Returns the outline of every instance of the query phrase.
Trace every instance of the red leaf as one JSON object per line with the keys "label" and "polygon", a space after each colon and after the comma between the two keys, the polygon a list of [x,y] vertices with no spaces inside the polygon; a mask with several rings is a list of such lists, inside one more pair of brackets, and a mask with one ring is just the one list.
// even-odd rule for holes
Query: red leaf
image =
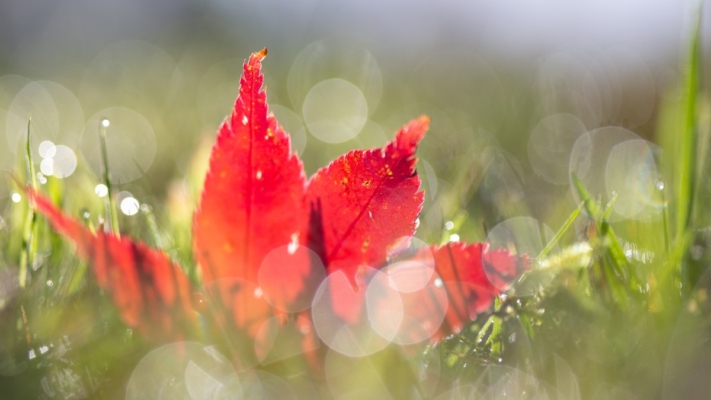
{"label": "red leaf", "polygon": [[309,217],[304,204],[305,180],[302,163],[295,154],[291,154],[289,137],[268,112],[265,93],[262,89],[263,79],[260,63],[266,54],[266,49],[261,52],[254,53],[245,64],[239,94],[231,116],[221,126],[211,157],[199,208],[194,217],[193,235],[195,254],[206,282],[225,277],[238,277],[257,284],[259,268],[265,256],[273,249],[299,240]]}
{"label": "red leaf", "polygon": [[403,236],[411,236],[415,229],[415,222],[423,204],[423,192],[418,192],[421,183],[415,171],[416,159],[414,155],[419,142],[423,137],[429,125],[429,119],[423,116],[401,128],[394,139],[381,149],[359,150],[352,151],[334,161],[327,167],[318,171],[308,184],[307,201],[312,211],[311,230],[309,246],[320,255],[329,273],[339,270],[343,271],[355,287],[359,266],[379,267],[385,263],[387,247]]}
{"label": "red leaf", "polygon": [[[279,337],[302,343],[302,350],[313,356],[317,342],[306,311],[325,272],[342,272],[354,291],[338,289],[328,305],[346,323],[354,323],[363,317],[365,269],[385,266],[389,249],[404,237],[411,237],[424,199],[415,169],[417,147],[428,128],[429,119],[425,116],[406,124],[384,148],[352,151],[317,172],[307,185],[300,159],[291,153],[289,136],[268,111],[260,66],[267,49],[253,54],[245,64],[240,89],[232,114],[221,126],[213,149],[199,207],[194,217],[193,242],[196,260],[201,268],[207,294],[216,312],[215,321],[244,366],[293,354],[277,345]],[[42,197],[34,196],[38,210],[47,216],[57,230],[76,242],[79,253],[92,263],[99,285],[109,291],[127,324],[148,335],[158,332],[175,333],[174,314],[179,322],[192,320],[189,281],[165,255],[140,243],[101,232],[95,235],[75,220],[67,217]],[[399,332],[401,343],[414,343],[434,331],[433,341],[460,330],[464,324],[491,306],[493,299],[528,265],[505,251],[487,251],[487,244],[450,244],[432,249],[436,274],[422,290],[402,294],[403,304],[411,309],[405,330],[423,320],[419,331]],[[296,324],[283,313],[298,313]],[[438,319],[427,315],[428,311],[439,311]]]}
{"label": "red leaf", "polygon": [[76,220],[65,215],[47,199],[28,189],[28,193],[38,211],[45,215],[58,232],[67,236],[76,244],[79,256],[90,261],[99,285],[109,293],[120,312],[122,320],[129,326],[136,329],[146,337],[179,339],[195,318],[193,311],[191,288],[189,282],[181,270],[164,254],[143,244],[100,231],[95,234]]}
{"label": "red leaf", "polygon": [[494,299],[502,290],[493,285],[488,277],[495,276],[503,276],[510,277],[509,273],[514,267],[518,271],[527,270],[529,266],[527,259],[513,255],[507,251],[498,249],[489,251],[487,243],[477,243],[469,245],[462,243],[450,243],[443,246],[432,248],[435,261],[435,270],[447,292],[449,304],[444,321],[437,336],[432,338],[435,340],[460,331],[465,323],[472,321],[481,313],[490,308]]}

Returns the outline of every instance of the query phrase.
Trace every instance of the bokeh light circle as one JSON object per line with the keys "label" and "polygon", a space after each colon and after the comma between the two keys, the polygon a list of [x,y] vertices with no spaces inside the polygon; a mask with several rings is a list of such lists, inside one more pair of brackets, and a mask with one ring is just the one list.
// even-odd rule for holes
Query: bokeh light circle
{"label": "bokeh light circle", "polygon": [[586,80],[589,75],[589,71],[585,65],[587,61],[585,55],[560,52],[552,54],[546,57],[539,66],[536,79],[536,87],[539,99],[538,114],[544,117],[561,113],[570,114],[578,118],[587,126],[598,126],[602,115],[600,94],[596,85],[592,85]]}
{"label": "bokeh light circle", "polygon": [[108,195],[108,188],[106,185],[102,184],[97,184],[94,190],[95,194],[99,197],[103,197],[102,198]]}
{"label": "bokeh light circle", "polygon": [[40,163],[40,172],[46,176],[52,176],[54,173],[54,160],[51,158],[44,158]]}
{"label": "bokeh light circle", "polygon": [[43,156],[40,152],[40,144],[49,141],[55,143],[60,143],[70,146],[74,146],[79,142],[84,122],[84,116],[82,108],[74,94],[63,86],[49,81],[38,81],[29,83],[18,92],[9,106],[5,124],[6,133],[9,147],[11,151],[15,151],[24,144],[27,133],[28,120],[31,116],[31,149],[33,156],[37,162],[43,157],[51,157],[48,152]]}
{"label": "bokeh light circle", "polygon": [[308,352],[316,349],[320,346],[310,321],[306,316],[302,314],[286,320],[281,316],[276,316],[269,318],[260,326],[255,338],[254,351],[260,363],[265,365],[283,360],[293,356]]}
{"label": "bokeh light circle", "polygon": [[[608,204],[616,193],[612,193],[621,189],[617,183],[613,181],[614,190],[609,190],[606,180],[609,169],[613,173],[620,173],[627,177],[628,171],[618,171],[617,167],[625,167],[622,163],[610,158],[613,150],[617,145],[627,141],[640,139],[637,135],[626,129],[619,127],[604,127],[585,133],[576,140],[569,161],[569,172],[571,176],[571,191],[576,202],[580,202],[581,198],[575,184],[572,179],[573,174],[579,179],[592,198],[600,202],[603,207]],[[626,218],[615,211],[610,217],[611,222]],[[626,146],[618,149],[618,153],[625,152]],[[630,188],[624,188],[625,192]],[[623,192],[617,192],[618,196]],[[609,162],[613,163],[608,166]]]}
{"label": "bokeh light circle", "polygon": [[483,190],[483,196],[491,203],[497,207],[504,210],[511,207],[523,198],[524,194],[523,183],[524,177],[523,170],[519,161],[511,154],[496,146],[489,146],[485,148],[482,156],[488,165],[485,172],[482,184]]}
{"label": "bokeh light circle", "polygon": [[260,287],[263,291],[265,299],[273,306],[282,311],[293,313],[309,309],[314,294],[326,276],[325,269],[319,256],[308,248],[295,243],[279,247],[271,251],[263,260],[258,273],[258,279]]}
{"label": "bokeh light circle", "polygon": [[309,130],[317,138],[327,143],[340,143],[356,137],[366,123],[368,114],[368,107],[365,97],[358,87],[345,80],[336,78],[322,81],[315,85],[309,92],[303,104],[303,116]]}
{"label": "bokeh light circle", "polygon": [[641,139],[633,139],[615,145],[610,152],[605,170],[605,182],[607,193],[610,198],[617,195],[613,207],[614,212],[623,218],[643,220],[659,216],[664,204],[663,195],[659,187],[660,174],[657,170],[654,153],[659,151],[653,144]]}
{"label": "bokeh light circle", "polygon": [[402,345],[409,345],[422,342],[434,336],[443,322],[449,306],[449,301],[445,285],[437,274],[433,272],[427,284],[414,291],[408,292],[399,292],[403,305],[403,317],[396,335],[395,335],[392,342]]}
{"label": "bokeh light circle", "polygon": [[578,118],[570,114],[554,114],[543,119],[535,126],[530,135],[527,148],[529,160],[535,172],[550,183],[561,185],[569,183],[568,166],[571,152],[577,138],[586,132],[586,128]]}
{"label": "bokeh light circle", "polygon": [[91,117],[86,123],[81,143],[81,151],[95,174],[100,177],[102,171],[99,124],[105,117],[110,121],[110,125],[105,128],[108,162],[111,182],[117,184],[130,182],[140,177],[150,168],[156,153],[156,142],[155,135],[152,125],[140,114],[125,107],[113,107],[102,110]]}
{"label": "bokeh light circle", "polygon": [[123,214],[130,216],[137,214],[140,209],[140,205],[137,199],[129,196],[124,198],[120,202],[120,208]]}
{"label": "bokeh light circle", "polygon": [[40,157],[45,158],[52,158],[56,153],[56,147],[55,145],[52,141],[46,140],[40,143],[38,147],[38,150]]}
{"label": "bokeh light circle", "polygon": [[335,41],[321,40],[310,44],[301,51],[292,63],[287,79],[287,88],[291,104],[294,110],[302,109],[307,95],[314,85],[323,80],[333,78],[343,79],[355,85],[362,93],[367,103],[368,115],[372,113],[378,106],[382,92],[383,81],[380,69],[376,60],[371,53],[364,49],[355,47],[351,44],[346,46]]}
{"label": "bokeh light circle", "polygon": [[[6,122],[8,118],[8,110],[14,98],[21,89],[33,81],[18,75],[6,75],[0,77],[0,144],[0,171],[6,171],[13,168],[16,161],[15,154],[17,150],[16,146],[21,144],[15,138],[11,139],[7,133],[6,128]],[[4,198],[10,194],[10,185],[0,185],[0,199]],[[14,143],[15,147],[10,144]]]}
{"label": "bokeh light circle", "polygon": [[397,331],[392,327],[402,319],[402,303],[397,292],[390,287],[387,275],[374,269],[365,267],[358,281],[359,286],[357,291],[344,272],[336,271],[330,274],[323,282],[314,296],[311,312],[314,325],[321,340],[332,349],[350,357],[362,357],[379,351],[390,343]]}
{"label": "bokeh light circle", "polygon": [[77,166],[77,157],[72,149],[63,145],[56,146],[56,151],[54,155],[51,159],[53,164],[53,171],[52,175],[58,178],[66,178],[73,174]]}
{"label": "bokeh light circle", "polygon": [[238,375],[241,385],[241,396],[239,399],[251,400],[249,399],[264,399],[297,400],[297,396],[294,390],[288,382],[276,375],[262,370],[251,370],[238,373]]}
{"label": "bokeh light circle", "polygon": [[381,270],[388,276],[392,288],[402,293],[408,293],[417,291],[424,287],[431,280],[435,268],[433,255],[429,245],[414,237],[402,237],[397,240],[388,249],[388,265]]}
{"label": "bokeh light circle", "polygon": [[171,399],[242,399],[242,392],[238,377],[229,361],[213,347],[194,342],[175,342],[156,349],[147,354],[139,363],[133,371],[126,387],[126,400]]}
{"label": "bokeh light circle", "polygon": [[[499,290],[508,290],[512,283],[516,294],[520,296],[531,295],[539,292],[541,287],[547,287],[554,277],[554,271],[543,270],[536,261],[538,255],[554,237],[554,232],[546,225],[531,217],[514,217],[498,224],[488,233],[486,241],[489,245],[487,252],[506,250],[513,256],[526,257],[530,264],[531,270],[524,280],[519,281],[524,271],[520,271],[518,276],[503,276],[499,273],[501,268],[496,265],[485,265],[485,271],[488,278]],[[497,257],[491,257],[492,263]],[[485,253],[483,257],[488,257]]]}

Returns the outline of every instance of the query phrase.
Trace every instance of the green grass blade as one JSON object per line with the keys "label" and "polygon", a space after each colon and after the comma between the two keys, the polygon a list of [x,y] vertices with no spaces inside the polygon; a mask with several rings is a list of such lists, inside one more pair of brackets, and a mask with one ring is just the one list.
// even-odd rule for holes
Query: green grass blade
{"label": "green grass blade", "polygon": [[589,214],[592,219],[597,219],[601,216],[601,212],[600,208],[595,200],[591,196],[583,184],[580,180],[575,173],[571,173],[571,177],[575,188],[583,202],[585,210]]}
{"label": "green grass blade", "polygon": [[103,183],[107,188],[106,204],[107,222],[108,225],[104,228],[107,232],[111,232],[118,236],[119,234],[118,216],[114,197],[113,196],[110,178],[110,173],[108,161],[108,154],[106,144],[106,129],[110,123],[108,119],[102,118],[99,122],[99,137],[102,160],[102,175]]}
{"label": "green grass blade", "polygon": [[585,204],[583,201],[577,208],[568,218],[563,225],[555,235],[554,237],[547,245],[538,255],[535,259],[539,260],[548,255],[552,249],[559,241],[572,225],[579,215],[583,208]]}
{"label": "green grass blade", "polygon": [[[21,288],[26,288],[26,283],[28,270],[28,266],[34,264],[36,252],[36,244],[37,216],[33,207],[28,202],[28,206],[23,225],[22,234],[22,246],[20,255],[19,270],[19,284]],[[31,150],[31,116],[28,120],[26,143],[25,149],[26,175],[27,185],[31,185],[34,190],[37,190],[37,180]]]}
{"label": "green grass blade", "polygon": [[680,128],[681,136],[678,140],[680,141],[680,157],[678,161],[680,166],[677,193],[676,237],[680,236],[690,227],[694,201],[697,166],[697,160],[698,132],[696,124],[697,102],[699,90],[701,64],[700,45],[700,19],[701,15],[700,5],[695,14],[691,35],[683,68],[683,72]]}

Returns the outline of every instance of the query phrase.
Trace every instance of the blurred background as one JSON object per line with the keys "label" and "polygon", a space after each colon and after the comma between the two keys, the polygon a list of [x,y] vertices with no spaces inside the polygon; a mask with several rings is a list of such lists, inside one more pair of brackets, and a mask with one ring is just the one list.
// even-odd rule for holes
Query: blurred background
{"label": "blurred background", "polygon": [[[162,198],[168,189],[167,181],[183,175],[201,137],[212,134],[229,111],[237,93],[241,64],[251,52],[269,47],[265,70],[270,104],[278,119],[293,136],[293,147],[302,154],[309,174],[350,148],[382,145],[401,124],[423,113],[432,116],[432,129],[420,152],[433,199],[437,190],[449,190],[458,171],[471,168],[472,152],[487,153],[486,161],[494,166],[483,180],[491,200],[504,196],[507,201],[495,207],[502,214],[517,213],[514,203],[523,202],[538,218],[547,215],[548,196],[566,192],[568,159],[576,138],[585,132],[606,125],[622,126],[642,138],[652,139],[659,103],[675,82],[680,49],[689,25],[691,3],[680,1],[601,1],[578,4],[554,0],[535,2],[452,1],[436,4],[424,1],[355,2],[221,1],[21,1],[5,0],[0,5],[0,131],[0,169],[11,169],[19,139],[25,135],[27,115],[33,116],[36,159],[40,161],[39,144],[46,139],[59,147],[53,158],[58,175],[69,174],[76,158],[85,161],[98,173],[97,122],[100,115],[110,118],[117,133],[111,146],[113,178]],[[464,194],[458,207],[467,207],[470,199]],[[10,192],[3,186],[0,197],[6,199]]]}
{"label": "blurred background", "polygon": [[[537,255],[581,200],[569,181],[573,171],[603,204],[616,197],[612,214],[628,258],[638,270],[660,262],[661,236],[640,236],[638,232],[661,227],[664,181],[659,167],[662,156],[658,139],[664,104],[678,100],[679,61],[687,47],[695,1],[647,0],[571,2],[563,0],[521,1],[337,1],[109,0],[1,0],[0,5],[0,170],[13,171],[20,166],[28,115],[32,116],[32,152],[44,184],[51,175],[68,188],[79,187],[97,195],[88,199],[76,194],[66,202],[75,214],[87,207],[97,216],[106,188],[99,184],[98,121],[108,117],[109,164],[122,215],[122,227],[135,233],[147,230],[132,218],[143,204],[155,206],[160,228],[171,233],[177,258],[191,264],[189,237],[190,216],[200,189],[207,155],[220,122],[229,114],[238,91],[242,63],[254,50],[270,49],[263,68],[271,110],[292,137],[292,148],[300,154],[309,175],[349,149],[382,146],[400,126],[422,114],[430,115],[433,124],[418,153],[418,168],[427,196],[417,235],[424,241],[486,240],[502,247],[516,241],[519,251]],[[591,317],[572,305],[560,329],[572,332],[511,355],[525,365],[531,354],[555,364],[556,379],[571,379],[584,393],[602,398],[651,398],[662,395],[657,386],[645,383],[686,370],[682,366],[664,367],[664,354],[646,351],[666,348],[670,336],[680,344],[689,336],[670,334],[678,322],[669,320],[665,335],[647,337],[659,321],[639,317],[630,328],[613,314]],[[0,229],[12,220],[12,203],[21,199],[4,180],[0,185]],[[539,349],[578,350],[589,356],[554,360]],[[710,30],[702,29],[702,61],[708,61]],[[620,343],[606,343],[608,332],[626,331]],[[525,386],[515,371],[501,369],[500,375]],[[628,369],[622,365],[627,357],[637,357],[639,368]],[[560,309],[570,305],[565,295],[549,304]],[[586,226],[578,223],[574,240],[584,237]],[[702,82],[711,78],[711,69],[702,69]],[[702,14],[702,27],[710,15],[708,6]]]}

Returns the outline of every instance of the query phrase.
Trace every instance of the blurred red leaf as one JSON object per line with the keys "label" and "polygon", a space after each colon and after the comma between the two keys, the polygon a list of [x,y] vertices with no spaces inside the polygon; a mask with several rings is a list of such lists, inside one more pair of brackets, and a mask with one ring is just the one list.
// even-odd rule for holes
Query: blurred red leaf
{"label": "blurred red leaf", "polygon": [[519,265],[522,271],[528,264],[526,260],[513,255],[504,250],[489,250],[487,243],[477,243],[468,245],[464,243],[449,243],[440,247],[433,247],[433,253],[435,260],[435,270],[439,276],[446,291],[449,301],[449,306],[445,315],[445,320],[439,330],[438,337],[444,337],[450,334],[459,332],[465,324],[476,319],[477,315],[485,311],[491,307],[495,298],[501,291],[491,283],[488,273],[485,268],[499,276],[499,271],[509,271],[511,265]]}
{"label": "blurred red leaf", "polygon": [[141,243],[100,231],[94,233],[76,220],[65,215],[45,198],[28,189],[29,194],[37,209],[49,219],[55,230],[71,239],[76,244],[78,254],[91,262],[99,286],[106,290],[119,310],[121,317],[126,324],[136,329],[144,336],[156,339],[181,339],[197,317],[193,307],[193,302],[191,286],[183,271],[164,254]]}

